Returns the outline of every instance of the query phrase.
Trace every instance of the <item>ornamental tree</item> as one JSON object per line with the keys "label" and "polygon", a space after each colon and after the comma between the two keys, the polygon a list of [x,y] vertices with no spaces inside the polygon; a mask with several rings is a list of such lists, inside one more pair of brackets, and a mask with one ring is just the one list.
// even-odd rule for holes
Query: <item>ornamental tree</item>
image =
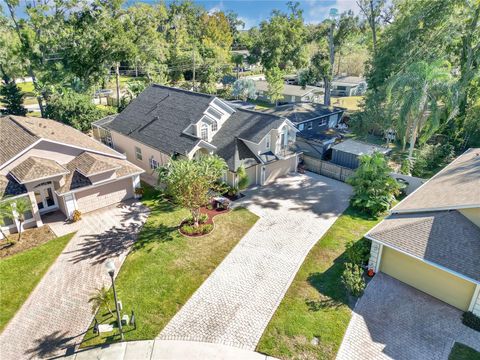
{"label": "ornamental tree", "polygon": [[183,159],[173,160],[167,165],[158,169],[159,179],[159,184],[165,185],[168,193],[172,196],[176,202],[190,211],[195,227],[199,226],[200,208],[206,205],[210,199],[209,191],[213,188],[215,183],[223,174],[229,168],[224,160],[216,155],[201,156],[200,159]]}
{"label": "ornamental tree", "polygon": [[384,156],[377,152],[371,155],[362,155],[360,158],[360,165],[353,176],[346,181],[354,187],[354,194],[351,200],[352,206],[371,215],[376,216],[389,209],[392,202],[400,192],[400,185],[389,175],[391,171]]}

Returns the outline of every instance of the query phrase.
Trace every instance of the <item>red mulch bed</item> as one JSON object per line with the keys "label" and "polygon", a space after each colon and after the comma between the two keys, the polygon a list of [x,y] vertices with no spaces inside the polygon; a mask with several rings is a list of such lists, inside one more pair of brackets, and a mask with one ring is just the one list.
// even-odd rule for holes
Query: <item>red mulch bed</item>
{"label": "red mulch bed", "polygon": [[[203,208],[200,208],[200,213],[203,214],[207,214],[208,218],[206,222],[202,223],[203,224],[209,224],[214,225],[213,218],[218,215],[226,213],[230,211],[230,209],[211,209],[211,210],[205,207],[201,207]],[[197,234],[187,234],[183,233],[181,229],[182,225],[184,225],[186,221],[182,221],[179,228],[180,233],[185,236],[192,237],[197,237],[207,235],[212,232],[215,228],[212,228],[212,231],[206,234],[201,233]]]}

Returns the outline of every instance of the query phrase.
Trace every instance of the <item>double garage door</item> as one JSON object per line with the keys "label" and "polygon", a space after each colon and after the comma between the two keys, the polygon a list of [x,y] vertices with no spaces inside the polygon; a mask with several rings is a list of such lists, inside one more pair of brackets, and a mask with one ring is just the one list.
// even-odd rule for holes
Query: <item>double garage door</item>
{"label": "double garage door", "polygon": [[294,156],[288,159],[276,161],[265,166],[265,184],[273,182],[276,178],[287,175],[289,173],[295,171],[296,161],[296,157]]}
{"label": "double garage door", "polygon": [[83,213],[85,213],[108,206],[133,197],[133,187],[131,178],[127,178],[121,180],[76,193],[75,196],[77,204],[77,208]]}
{"label": "double garage door", "polygon": [[381,271],[430,295],[464,311],[468,310],[471,301],[475,290],[475,284],[452,274],[387,247],[383,246],[380,268]]}

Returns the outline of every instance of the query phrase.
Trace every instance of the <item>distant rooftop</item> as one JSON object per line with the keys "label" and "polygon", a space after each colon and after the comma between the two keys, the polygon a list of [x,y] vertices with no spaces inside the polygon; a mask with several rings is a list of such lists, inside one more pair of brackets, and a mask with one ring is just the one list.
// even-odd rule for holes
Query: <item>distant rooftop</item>
{"label": "distant rooftop", "polygon": [[324,117],[333,114],[342,113],[346,110],[344,108],[336,107],[331,107],[321,104],[312,103],[308,102],[300,102],[278,106],[265,111],[275,115],[287,118],[294,123],[299,123],[311,120],[312,119]]}
{"label": "distant rooftop", "polygon": [[[323,92],[323,90],[317,87],[307,86],[303,87],[299,85],[284,84],[284,88],[282,94],[289,96],[303,96],[308,94],[312,92]],[[259,81],[255,81],[256,91],[268,91],[268,85],[267,81],[261,80],[257,80]]]}
{"label": "distant rooftop", "polygon": [[379,152],[385,154],[391,151],[390,149],[372,144],[350,139],[346,140],[333,146],[332,149],[333,149],[357,155],[363,155],[365,154],[370,155],[375,152]]}
{"label": "distant rooftop", "polygon": [[337,76],[333,79],[333,83],[335,83],[335,85],[346,86],[351,86],[358,85],[361,83],[365,82],[365,80],[363,77],[353,76],[344,75],[342,76]]}

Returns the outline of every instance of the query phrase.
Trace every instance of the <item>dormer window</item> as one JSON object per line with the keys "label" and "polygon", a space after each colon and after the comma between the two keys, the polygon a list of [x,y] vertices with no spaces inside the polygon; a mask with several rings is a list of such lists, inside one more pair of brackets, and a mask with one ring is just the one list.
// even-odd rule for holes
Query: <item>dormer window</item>
{"label": "dormer window", "polygon": [[218,130],[218,124],[216,120],[213,120],[212,125],[211,123],[211,128],[212,132],[214,132]]}
{"label": "dormer window", "polygon": [[204,123],[201,126],[201,139],[205,141],[208,141],[208,125]]}

